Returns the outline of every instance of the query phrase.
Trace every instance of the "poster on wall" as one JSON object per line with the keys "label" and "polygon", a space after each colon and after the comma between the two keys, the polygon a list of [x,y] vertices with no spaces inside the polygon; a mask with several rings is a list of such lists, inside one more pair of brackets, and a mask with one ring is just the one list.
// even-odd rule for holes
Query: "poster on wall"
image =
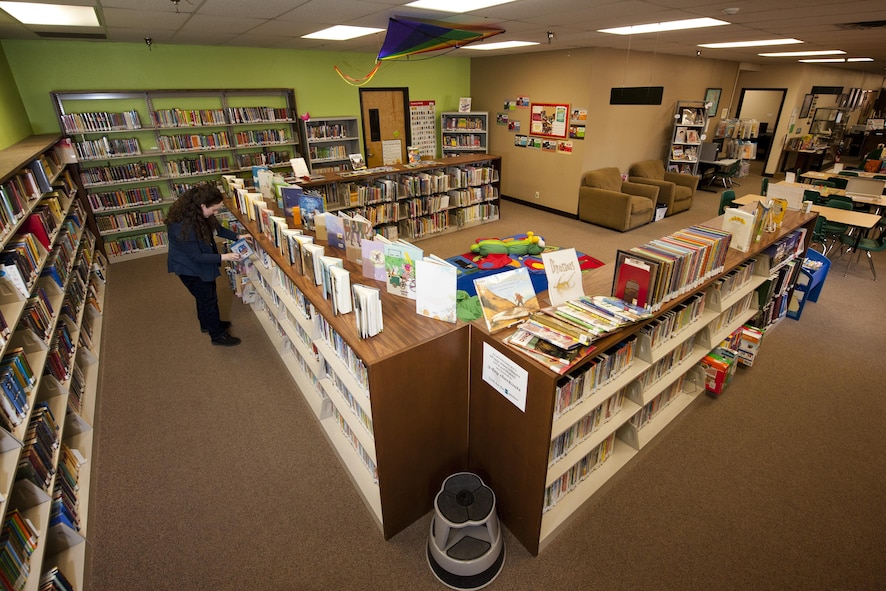
{"label": "poster on wall", "polygon": [[530,107],[530,134],[547,137],[562,138],[567,138],[569,115],[569,104],[543,103],[532,103]]}
{"label": "poster on wall", "polygon": [[436,120],[435,101],[410,101],[409,106],[410,113],[411,145],[417,149],[423,158],[434,159],[437,153],[436,136]]}

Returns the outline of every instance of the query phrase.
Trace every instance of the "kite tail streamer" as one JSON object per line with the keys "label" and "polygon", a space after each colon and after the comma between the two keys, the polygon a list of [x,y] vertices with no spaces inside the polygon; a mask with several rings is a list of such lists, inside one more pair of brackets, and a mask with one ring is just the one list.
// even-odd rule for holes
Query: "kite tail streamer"
{"label": "kite tail streamer", "polygon": [[354,78],[343,73],[338,66],[334,66],[335,70],[342,79],[347,83],[353,86],[360,86],[364,85],[370,81],[380,68],[382,62],[380,60],[376,62],[375,67],[365,76],[361,78]]}

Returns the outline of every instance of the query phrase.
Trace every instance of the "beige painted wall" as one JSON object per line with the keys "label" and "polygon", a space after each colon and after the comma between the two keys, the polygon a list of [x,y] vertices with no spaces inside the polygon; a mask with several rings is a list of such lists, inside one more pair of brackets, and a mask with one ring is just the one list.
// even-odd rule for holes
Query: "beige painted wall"
{"label": "beige painted wall", "polygon": [[[738,69],[738,64],[723,61],[594,48],[472,59],[471,85],[474,110],[488,110],[490,114],[490,152],[503,155],[502,193],[508,196],[570,214],[576,214],[578,189],[583,172],[602,167],[616,167],[625,173],[634,161],[664,158],[671,134],[674,109],[679,99],[702,100],[708,87],[722,88],[721,108],[727,106]],[[573,140],[573,154],[567,155],[514,146],[514,133],[494,123],[496,113],[503,111],[504,100],[515,100],[525,95],[535,102],[569,103],[571,108],[588,108],[586,140]],[[664,86],[662,105],[609,105],[611,87]],[[521,134],[528,134],[530,110],[518,108],[507,113],[521,122]]]}
{"label": "beige painted wall", "polygon": [[[565,50],[507,56],[472,58],[471,89],[474,110],[490,112],[489,152],[503,156],[502,191],[504,195],[570,214],[576,214],[578,189],[583,172],[612,165],[625,173],[635,161],[664,158],[669,143],[673,113],[678,99],[703,100],[707,88],[722,88],[717,116],[726,108],[730,118],[735,116],[741,88],[789,88],[766,171],[774,172],[794,105],[798,108],[813,85],[880,88],[882,80],[869,75],[820,66],[784,65],[763,66],[759,71],[740,70],[738,63],[709,59],[595,48],[580,50]],[[588,108],[587,139],[573,141],[573,154],[565,155],[514,146],[514,133],[495,123],[496,113],[503,112],[504,100],[514,100],[524,95],[537,102],[569,103],[573,108]],[[662,105],[609,105],[610,88],[627,86],[664,86]],[[507,113],[521,123],[521,134],[529,134],[529,109],[518,109]],[[712,118],[708,130],[711,138],[718,118]]]}

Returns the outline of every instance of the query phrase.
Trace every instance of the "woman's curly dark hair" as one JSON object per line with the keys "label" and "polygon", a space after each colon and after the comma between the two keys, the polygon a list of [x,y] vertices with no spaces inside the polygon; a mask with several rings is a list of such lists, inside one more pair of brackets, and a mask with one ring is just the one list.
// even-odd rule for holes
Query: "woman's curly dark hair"
{"label": "woman's curly dark hair", "polygon": [[223,196],[216,186],[208,184],[202,184],[193,187],[184,192],[172,205],[168,211],[166,217],[166,224],[180,222],[182,227],[182,240],[194,234],[200,241],[211,242],[213,238],[213,231],[218,223],[214,215],[208,218],[204,217],[201,205],[208,207],[223,202]]}

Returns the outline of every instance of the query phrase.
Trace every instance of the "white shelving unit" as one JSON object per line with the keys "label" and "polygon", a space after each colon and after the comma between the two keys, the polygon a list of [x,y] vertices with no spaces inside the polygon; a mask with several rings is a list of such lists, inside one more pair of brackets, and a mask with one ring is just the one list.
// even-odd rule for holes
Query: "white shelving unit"
{"label": "white shelving unit", "polygon": [[671,142],[668,149],[667,164],[668,171],[697,175],[698,167],[701,144],[705,141],[708,122],[707,112],[704,101],[695,101],[679,100],[675,111]]}
{"label": "white shelving unit", "polygon": [[307,147],[306,155],[311,173],[337,172],[350,169],[349,154],[362,154],[359,132],[359,123],[357,117],[324,117],[303,121],[304,135]]}
{"label": "white shelving unit", "polygon": [[291,169],[290,158],[301,156],[302,130],[297,123],[294,93],[291,89],[240,89],[234,90],[173,90],[102,92],[52,92],[52,98],[62,131],[68,137],[79,164],[79,172],[102,239],[112,262],[166,252],[167,239],[164,218],[169,206],[181,192],[197,183],[217,182],[222,174],[251,175],[253,166],[266,166],[283,170]]}
{"label": "white shelving unit", "polygon": [[[31,163],[41,160],[49,163],[47,179],[52,186],[28,197],[16,218],[7,221],[2,240],[4,250],[27,226],[25,221],[50,200],[59,204],[60,219],[49,238],[49,248],[39,248],[38,266],[26,282],[24,294],[7,279],[0,279],[0,311],[10,330],[1,347],[4,361],[23,351],[33,375],[33,383],[27,390],[27,409],[19,424],[11,432],[0,427],[0,515],[5,525],[14,511],[29,521],[37,532],[35,549],[27,560],[29,573],[22,581],[22,589],[37,591],[41,573],[56,567],[76,589],[84,589],[87,580],[89,509],[99,357],[107,264],[96,246],[96,238],[87,227],[87,211],[66,167],[54,153],[59,136],[34,136],[0,152],[0,183],[6,185],[14,176],[26,172]],[[42,441],[52,452],[52,468],[42,483],[34,483],[21,468],[28,443],[27,428],[42,404],[48,408],[58,428],[50,438]],[[76,520],[75,527],[53,522],[54,490],[62,484],[63,447],[75,450],[85,462],[76,462]],[[45,297],[52,315],[42,316],[44,324],[33,324],[29,305]]]}
{"label": "white shelving unit", "polygon": [[470,153],[488,153],[488,112],[442,112],[441,117],[441,140],[443,156]]}

